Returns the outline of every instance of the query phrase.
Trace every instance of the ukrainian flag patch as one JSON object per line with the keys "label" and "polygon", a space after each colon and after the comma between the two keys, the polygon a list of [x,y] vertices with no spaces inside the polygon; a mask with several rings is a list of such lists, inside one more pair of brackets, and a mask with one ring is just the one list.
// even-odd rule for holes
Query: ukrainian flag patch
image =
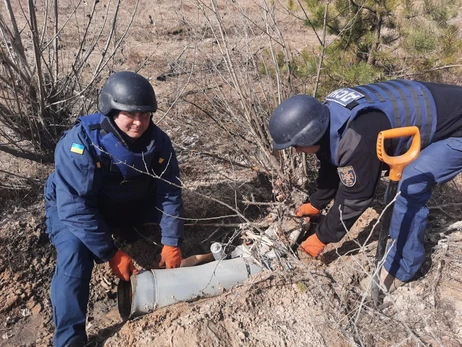
{"label": "ukrainian flag patch", "polygon": [[81,144],[73,143],[70,150],[71,152],[76,153],[82,155],[84,152],[85,147]]}

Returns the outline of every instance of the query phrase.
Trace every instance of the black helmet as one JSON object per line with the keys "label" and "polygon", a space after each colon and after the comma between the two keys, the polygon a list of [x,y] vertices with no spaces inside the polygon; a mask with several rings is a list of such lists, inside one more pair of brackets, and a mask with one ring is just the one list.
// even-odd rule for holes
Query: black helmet
{"label": "black helmet", "polygon": [[142,76],[136,73],[127,71],[113,73],[107,80],[103,86],[99,96],[98,109],[101,113],[107,116],[111,114],[113,110],[133,112],[155,112],[157,109],[157,103],[154,91],[152,86],[148,80]]}
{"label": "black helmet", "polygon": [[329,112],[328,108],[316,99],[307,95],[296,95],[290,97],[282,102],[272,113],[269,124],[269,131],[273,139],[273,147],[278,150],[284,149],[291,146],[313,146],[318,142],[327,130],[329,122]]}

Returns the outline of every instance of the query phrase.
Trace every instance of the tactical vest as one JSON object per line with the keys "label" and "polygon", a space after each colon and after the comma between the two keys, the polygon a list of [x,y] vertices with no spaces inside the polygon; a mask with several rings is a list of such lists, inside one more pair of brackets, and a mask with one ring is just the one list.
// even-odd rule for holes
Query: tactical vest
{"label": "tactical vest", "polygon": [[[330,139],[331,159],[333,164],[338,165],[337,150],[339,142],[351,122],[360,112],[369,109],[382,111],[388,118],[392,128],[415,125],[420,129],[421,141],[421,148],[424,148],[430,144],[435,134],[437,119],[436,106],[430,91],[423,85],[414,81],[400,80],[389,81],[335,90],[328,95],[324,103],[330,111]],[[402,138],[393,146],[395,156],[404,153],[410,145],[411,138]]]}
{"label": "tactical vest", "polygon": [[85,129],[90,139],[98,157],[107,162],[109,158],[111,165],[111,171],[116,166],[125,179],[141,175],[147,171],[145,170],[150,168],[150,164],[157,151],[154,145],[154,138],[143,153],[135,153],[129,150],[116,136],[117,132],[114,125],[104,115],[97,113],[80,118],[78,121]]}
{"label": "tactical vest", "polygon": [[[101,170],[102,176],[101,188],[98,197],[98,204],[101,212],[106,219],[117,220],[123,216],[127,216],[140,210],[149,198],[154,196],[155,179],[146,172],[153,173],[153,168],[160,155],[160,148],[154,144],[156,136],[152,136],[152,140],[143,153],[135,153],[129,150],[116,136],[117,132],[114,125],[104,115],[97,113],[80,118],[77,122],[82,125],[94,149],[98,161],[96,165]],[[157,128],[152,129],[157,136]]]}

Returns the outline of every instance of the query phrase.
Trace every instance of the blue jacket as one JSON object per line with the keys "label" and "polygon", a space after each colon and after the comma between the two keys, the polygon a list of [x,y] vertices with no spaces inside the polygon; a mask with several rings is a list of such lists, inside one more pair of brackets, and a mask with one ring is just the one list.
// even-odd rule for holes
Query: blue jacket
{"label": "blue jacket", "polygon": [[[382,166],[376,154],[376,144],[378,132],[386,129],[412,125],[419,127],[423,149],[436,139],[438,123],[444,116],[437,114],[437,107],[434,96],[426,84],[414,81],[400,80],[382,82],[335,90],[327,96],[324,103],[330,111],[329,131],[321,141],[325,141],[317,155],[320,161],[316,192],[310,196],[310,202],[318,209],[324,209],[333,198],[334,202],[323,222],[318,225],[317,236],[324,243],[338,242],[345,234],[345,229],[350,229],[358,218],[372,202],[380,176]],[[404,153],[410,143],[411,138],[390,142],[390,149],[397,155]]]}
{"label": "blue jacket", "polygon": [[57,144],[55,152],[55,170],[48,179],[45,188],[45,197],[47,210],[56,208],[59,220],[91,250],[98,259],[105,262],[112,257],[116,250],[109,227],[121,227],[140,224],[144,222],[158,220],[162,231],[162,243],[166,245],[177,246],[184,235],[183,209],[178,164],[169,136],[152,123],[143,136],[143,148],[134,150],[127,145],[114,123],[99,113],[79,118],[73,128],[66,132]]}

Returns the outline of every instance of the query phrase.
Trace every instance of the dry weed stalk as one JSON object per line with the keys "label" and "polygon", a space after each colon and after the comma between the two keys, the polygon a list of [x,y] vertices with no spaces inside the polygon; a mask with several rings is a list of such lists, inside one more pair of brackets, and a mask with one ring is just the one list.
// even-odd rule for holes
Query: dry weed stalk
{"label": "dry weed stalk", "polygon": [[[118,21],[119,10],[122,5],[121,0],[104,5],[98,0],[93,0],[89,10],[85,1],[79,1],[69,10],[66,18],[62,21],[58,14],[62,11],[57,0],[38,5],[32,0],[13,3],[9,0],[5,0],[6,12],[0,14],[0,57],[3,63],[0,72],[1,89],[0,96],[2,103],[0,110],[0,135],[7,141],[0,146],[0,150],[7,151],[17,156],[24,156],[36,159],[40,154],[49,155],[61,133],[69,126],[77,115],[89,112],[96,102],[90,96],[106,71],[115,65],[115,58],[132,24],[139,4],[137,0],[127,23],[122,25],[122,31],[116,34],[116,30],[121,26]],[[72,54],[66,52],[71,46]]]}
{"label": "dry weed stalk", "polygon": [[[245,2],[213,1],[191,0],[202,16],[191,18],[181,11],[179,13],[188,44],[185,49],[170,62],[170,71],[168,75],[176,79],[179,86],[167,111],[161,120],[172,110],[172,106],[182,101],[210,119],[214,125],[213,131],[217,133],[216,137],[222,139],[220,145],[231,149],[229,159],[238,165],[251,168],[277,178],[285,184],[274,188],[286,190],[281,196],[288,196],[294,181],[298,181],[303,176],[299,170],[306,164],[290,151],[274,153],[267,126],[271,111],[285,98],[301,89],[306,89],[302,81],[299,86],[294,86],[293,71],[281,71],[278,57],[282,51],[284,62],[289,62],[293,54],[278,26],[277,12],[282,10],[282,4],[262,1],[256,5],[261,14],[259,19],[255,19],[255,13],[250,13]],[[273,71],[272,76],[261,71]],[[207,49],[211,42],[213,49]],[[210,155],[222,155],[217,152]],[[162,78],[168,78],[165,73]]]}
{"label": "dry weed stalk", "polygon": [[[102,148],[92,143],[92,147],[93,146],[103,153],[107,154],[113,158],[114,162],[123,164],[138,172],[149,176],[159,180],[172,186],[178,188],[189,191],[197,196],[214,202],[225,207],[231,211],[235,213],[235,214],[216,217],[204,218],[194,219],[196,218],[180,218],[186,221],[206,221],[216,219],[223,219],[233,217],[239,217],[245,224],[256,228],[261,231],[258,227],[259,224],[251,222],[238,208],[234,207],[227,203],[213,197],[214,196],[206,195],[201,193],[196,190],[190,188],[181,181],[179,177],[177,178],[180,184],[174,183],[162,177],[170,162],[171,156],[169,159],[166,166],[165,170],[160,175],[156,174],[153,170],[150,170],[146,162],[144,161],[146,171],[141,170],[113,156]],[[165,214],[165,212],[158,209],[161,213]]]}

